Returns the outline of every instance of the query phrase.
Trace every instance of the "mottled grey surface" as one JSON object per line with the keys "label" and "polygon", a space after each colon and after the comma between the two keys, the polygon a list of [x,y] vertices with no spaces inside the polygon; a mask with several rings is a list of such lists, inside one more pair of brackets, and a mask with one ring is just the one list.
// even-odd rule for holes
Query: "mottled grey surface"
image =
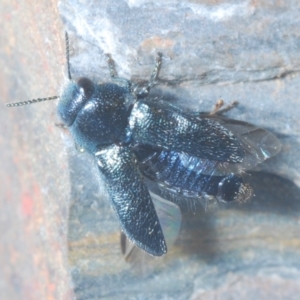
{"label": "mottled grey surface", "polygon": [[280,163],[276,165],[276,171],[300,183],[300,160],[293,160],[299,148],[299,134],[300,128],[298,119],[299,111],[298,107],[300,58],[300,3],[296,1],[275,4],[271,1],[254,2],[244,1],[237,4],[226,1],[219,1],[210,4],[208,0],[203,3],[169,1],[161,4],[144,1],[119,1],[115,4],[108,1],[62,1],[59,6],[65,25],[71,36],[71,69],[74,76],[86,76],[98,81],[107,81],[109,77],[104,53],[111,53],[116,62],[119,75],[138,80],[147,80],[152,69],[156,51],[160,51],[164,54],[161,76],[162,81],[176,86],[166,90],[175,94],[182,105],[198,110],[210,110],[218,98],[222,98],[227,104],[235,100],[240,102],[240,107],[232,112],[231,116],[268,128],[282,138],[284,147]]}
{"label": "mottled grey surface", "polygon": [[135,265],[127,264],[122,258],[119,247],[118,223],[105,196],[100,196],[104,191],[103,185],[93,184],[89,176],[91,169],[87,164],[86,174],[82,168],[86,163],[86,156],[70,157],[70,167],[72,171],[73,203],[69,227],[70,261],[73,268],[73,278],[78,299],[121,298],[138,299],[251,299],[255,297],[261,299],[296,299],[299,294],[300,268],[298,261],[300,246],[299,232],[300,162],[298,158],[300,139],[299,113],[300,77],[300,1],[239,1],[172,1],[157,3],[142,1],[61,1],[59,7],[62,18],[70,35],[71,50],[71,69],[73,76],[86,76],[96,81],[107,81],[109,76],[104,53],[111,53],[116,62],[118,72],[121,76],[139,81],[147,80],[152,70],[155,53],[160,50],[163,54],[163,65],[160,77],[163,83],[154,92],[193,110],[208,111],[220,97],[227,103],[237,100],[241,105],[228,114],[232,117],[246,121],[268,129],[277,135],[283,145],[282,153],[259,166],[260,171],[250,177],[256,196],[248,205],[234,205],[210,212],[184,216],[182,230],[178,241],[165,258],[152,260],[144,257],[138,266],[144,270],[145,277],[134,275]]}
{"label": "mottled grey surface", "polygon": [[[127,263],[122,256],[119,243],[118,222],[109,204],[108,197],[102,194],[103,187],[91,173],[97,168],[84,156],[71,159],[69,163],[78,173],[72,176],[74,187],[72,195],[74,202],[71,208],[71,218],[69,226],[69,254],[77,299],[207,299],[252,299],[257,296],[261,299],[296,299],[300,291],[300,265],[298,261],[300,245],[299,231],[300,189],[289,181],[272,174],[260,172],[251,174],[250,181],[257,195],[252,201],[243,205],[225,205],[219,209],[195,214],[185,213],[180,234],[176,243],[163,258],[153,258],[137,249],[133,261]],[[78,186],[78,180],[85,184]]]}

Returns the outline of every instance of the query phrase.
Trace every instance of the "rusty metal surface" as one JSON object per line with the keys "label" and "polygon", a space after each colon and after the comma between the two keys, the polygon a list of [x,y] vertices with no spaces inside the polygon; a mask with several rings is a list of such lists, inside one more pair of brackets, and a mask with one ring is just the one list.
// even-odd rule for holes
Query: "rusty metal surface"
{"label": "rusty metal surface", "polygon": [[67,265],[67,226],[69,190],[69,178],[66,155],[63,150],[63,145],[59,130],[53,125],[56,120],[54,102],[20,109],[8,109],[3,105],[7,102],[18,101],[57,94],[63,78],[62,68],[65,64],[63,27],[60,20],[56,1],[3,1],[0,4],[1,27],[0,40],[0,78],[1,82],[0,93],[0,145],[1,149],[0,188],[0,282],[0,299],[72,299],[72,290]]}

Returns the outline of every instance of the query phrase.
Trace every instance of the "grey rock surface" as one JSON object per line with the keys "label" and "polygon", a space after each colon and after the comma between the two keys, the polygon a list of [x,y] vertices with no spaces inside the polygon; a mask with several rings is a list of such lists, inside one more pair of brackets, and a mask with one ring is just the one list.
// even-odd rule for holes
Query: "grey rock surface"
{"label": "grey rock surface", "polygon": [[138,81],[147,80],[152,69],[156,51],[161,51],[164,55],[160,81],[173,87],[166,90],[183,105],[192,109],[201,111],[210,110],[218,98],[222,98],[225,102],[240,101],[240,108],[232,113],[232,117],[250,122],[269,129],[282,138],[284,146],[283,151],[272,169],[300,184],[300,162],[294,158],[299,148],[299,137],[298,108],[300,57],[300,20],[299,16],[300,4],[297,0],[283,3],[243,1],[237,4],[233,1],[202,2],[188,1],[183,2],[173,1],[158,3],[143,1],[120,1],[113,3],[109,1],[61,1],[59,8],[67,30],[70,32],[72,49],[71,69],[74,76],[86,76],[97,81],[108,81],[109,75],[104,53],[110,53],[114,59],[120,76]]}
{"label": "grey rock surface", "polygon": [[69,254],[77,299],[121,298],[130,299],[250,299],[256,297],[260,299],[298,299],[300,278],[299,249],[300,161],[298,157],[300,141],[299,113],[300,77],[300,1],[281,1],[179,1],[150,2],[146,1],[77,1],[67,0],[60,3],[59,8],[65,26],[70,35],[71,51],[71,70],[74,77],[85,76],[98,82],[110,80],[104,53],[112,53],[120,76],[137,81],[147,81],[152,70],[155,53],[159,51],[163,53],[163,66],[160,77],[161,83],[153,92],[162,96],[171,98],[180,105],[195,111],[209,111],[218,99],[222,98],[227,103],[238,100],[240,105],[229,113],[230,117],[250,122],[267,129],[276,134],[284,146],[281,153],[258,167],[250,180],[257,196],[250,203],[243,205],[231,205],[215,211],[184,215],[182,230],[177,242],[164,258],[153,259],[141,254],[137,263],[125,263],[120,253],[118,223],[110,207],[103,185],[88,175],[94,173],[92,160],[86,156],[71,155],[69,163],[71,169],[72,199],[69,227]]}

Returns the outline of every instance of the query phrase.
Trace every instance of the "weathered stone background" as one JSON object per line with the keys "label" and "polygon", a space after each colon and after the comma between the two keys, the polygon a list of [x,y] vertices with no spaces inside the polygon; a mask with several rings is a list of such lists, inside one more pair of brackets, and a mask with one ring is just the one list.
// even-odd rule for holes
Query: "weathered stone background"
{"label": "weathered stone background", "polygon": [[[237,100],[241,105],[230,112],[230,116],[256,124],[275,133],[283,143],[282,152],[259,167],[250,179],[257,197],[245,205],[230,205],[215,211],[184,215],[182,227],[178,240],[165,257],[156,259],[141,255],[134,264],[125,262],[120,253],[118,223],[107,201],[103,185],[98,182],[92,159],[85,154],[77,155],[70,140],[56,128],[55,106],[52,102],[13,110],[1,109],[1,207],[0,220],[1,240],[0,259],[2,267],[0,299],[71,299],[73,287],[77,299],[160,299],[297,299],[300,291],[300,216],[300,162],[298,158],[300,138],[299,114],[300,24],[300,1],[161,1],[60,1],[58,12],[56,1],[21,2],[4,0],[0,5],[4,29],[1,34],[1,103],[58,94],[64,80],[64,45],[62,20],[70,36],[71,52],[71,69],[73,76],[86,76],[98,81],[109,80],[104,53],[110,52],[115,59],[119,75],[139,81],[148,79],[156,52],[160,50],[164,54],[161,78],[164,85],[158,86],[156,92],[173,97],[178,104],[194,110],[210,110],[217,99],[222,98],[228,103]],[[70,221],[67,217],[70,203]],[[69,273],[74,285],[70,283]]]}

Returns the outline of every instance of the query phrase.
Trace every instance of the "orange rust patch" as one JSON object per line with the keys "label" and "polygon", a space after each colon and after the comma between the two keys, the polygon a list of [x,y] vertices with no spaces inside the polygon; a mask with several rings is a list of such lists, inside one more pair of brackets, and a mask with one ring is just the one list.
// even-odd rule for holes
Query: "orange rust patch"
{"label": "orange rust patch", "polygon": [[166,48],[169,49],[174,47],[175,43],[175,41],[171,39],[164,39],[158,36],[154,36],[156,37],[152,37],[144,41],[141,46],[143,49],[148,51],[155,48],[166,49]]}
{"label": "orange rust patch", "polygon": [[33,197],[31,197],[30,193],[26,192],[24,192],[21,196],[21,204],[22,214],[26,217],[31,216],[33,211],[33,201],[34,203]]}
{"label": "orange rust patch", "polygon": [[36,184],[35,184],[31,192],[24,192],[21,196],[21,208],[22,214],[26,217],[31,216],[33,213],[35,199],[40,199],[41,195],[40,191],[40,187]]}

